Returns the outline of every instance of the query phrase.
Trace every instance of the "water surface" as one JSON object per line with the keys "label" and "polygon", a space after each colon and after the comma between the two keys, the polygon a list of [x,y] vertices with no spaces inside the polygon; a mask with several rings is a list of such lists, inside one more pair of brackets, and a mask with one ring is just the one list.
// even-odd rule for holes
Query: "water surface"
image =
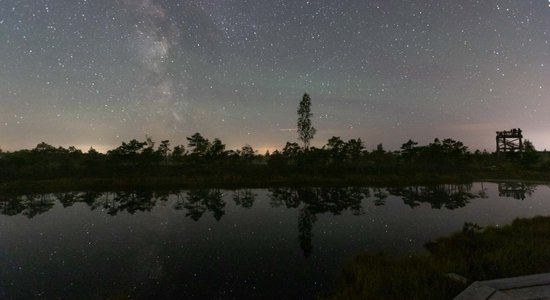
{"label": "water surface", "polygon": [[79,192],[33,195],[0,195],[0,298],[15,299],[43,298],[76,299],[176,299],[311,298],[329,288],[341,267],[353,254],[363,251],[382,251],[393,254],[406,254],[424,251],[423,246],[426,242],[461,229],[464,222],[473,222],[482,226],[509,224],[514,218],[550,214],[549,186],[517,183],[476,183],[468,185],[417,186],[404,188],[290,188],[227,190],[211,189],[165,192],[142,191],[124,192]]}

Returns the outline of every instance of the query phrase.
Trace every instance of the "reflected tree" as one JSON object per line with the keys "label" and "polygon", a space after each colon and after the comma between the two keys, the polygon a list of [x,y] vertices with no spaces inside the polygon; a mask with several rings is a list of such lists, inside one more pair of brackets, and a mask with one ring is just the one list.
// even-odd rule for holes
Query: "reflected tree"
{"label": "reflected tree", "polygon": [[387,196],[388,198],[388,193],[381,188],[374,188],[373,196],[375,197],[374,204],[377,206],[381,206],[385,205],[386,201]]}
{"label": "reflected tree", "polygon": [[103,196],[103,193],[99,192],[84,192],[79,195],[79,201],[85,203],[89,206],[92,207],[95,202],[98,201],[99,198]]}
{"label": "reflected tree", "polygon": [[269,190],[269,195],[272,207],[279,207],[284,205],[288,208],[296,208],[303,204],[303,207],[299,210],[298,223],[299,237],[300,246],[304,253],[304,256],[309,257],[312,252],[312,230],[317,214],[321,214],[329,212],[335,215],[340,215],[344,210],[349,210],[355,215],[360,215],[364,213],[362,206],[362,200],[370,194],[369,189],[352,187],[353,188],[274,188]]}
{"label": "reflected tree", "polygon": [[312,234],[313,225],[316,220],[316,215],[310,211],[310,209],[306,206],[299,210],[298,221],[298,229],[299,233],[298,237],[301,248],[305,257],[310,257],[313,249],[312,242],[313,232]]}
{"label": "reflected tree", "polygon": [[254,205],[255,198],[257,195],[250,189],[239,189],[241,190],[236,190],[233,194],[233,199],[235,203],[237,206],[241,206],[244,208],[250,208]]}
{"label": "reflected tree", "polygon": [[268,190],[269,192],[270,203],[272,207],[279,207],[284,205],[288,208],[297,208],[300,204],[301,201],[297,191],[297,189],[289,188],[273,188]]}
{"label": "reflected tree", "polygon": [[55,202],[55,198],[49,196],[45,194],[37,194],[33,195],[26,195],[21,198],[21,202],[25,208],[21,213],[29,218],[32,218],[49,210],[54,206]]}
{"label": "reflected tree", "polygon": [[411,187],[397,188],[393,188],[388,190],[390,194],[401,198],[405,204],[412,208],[419,206],[423,201],[422,200],[423,195],[422,197],[421,187],[417,186],[409,186]]}
{"label": "reflected tree", "polygon": [[91,210],[96,210],[94,209],[100,208],[105,209],[109,214],[113,215],[114,214],[109,212],[113,211],[115,215],[117,210],[118,205],[117,204],[110,195],[114,193],[107,192],[102,194],[93,201],[93,203],[89,204]]}
{"label": "reflected tree", "polygon": [[164,203],[166,203],[171,195],[174,195],[178,193],[179,192],[173,191],[158,191],[153,193],[156,200],[157,201]]}
{"label": "reflected tree", "polygon": [[440,185],[417,187],[396,188],[390,189],[391,194],[401,197],[405,204],[409,205],[411,207],[415,207],[423,203],[429,203],[433,209],[440,209],[444,207],[448,209],[454,209],[464,207],[469,203],[471,199],[480,198],[479,194],[475,194],[471,192],[472,184],[442,184]]}
{"label": "reflected tree", "polygon": [[116,192],[114,195],[114,200],[118,205],[118,211],[126,211],[131,214],[133,214],[139,211],[152,211],[150,210],[156,206],[156,200],[153,196],[153,191],[135,191],[133,192]]}
{"label": "reflected tree", "polygon": [[23,204],[22,197],[24,196],[7,195],[3,195],[0,199],[0,210],[2,214],[10,216],[14,216],[20,214],[25,210],[25,205]]}
{"label": "reflected tree", "polygon": [[74,203],[79,202],[79,193],[75,192],[69,192],[65,193],[58,193],[54,194],[57,199],[63,206],[64,207],[68,207],[73,205]]}
{"label": "reflected tree", "polygon": [[368,188],[361,188],[353,187],[351,188],[324,188],[316,189],[316,198],[312,201],[307,202],[308,204],[315,213],[321,213],[330,212],[335,215],[339,215],[345,210],[350,210],[355,215],[365,214],[361,203],[363,199],[369,197],[370,193]]}
{"label": "reflected tree", "polygon": [[499,182],[498,185],[499,197],[508,197],[513,198],[517,200],[523,200],[527,197],[531,197],[535,190],[537,190],[535,186],[520,182]]}
{"label": "reflected tree", "polygon": [[76,203],[81,202],[85,203],[93,209],[95,208],[94,206],[103,193],[97,192],[88,192],[84,193],[72,192],[66,193],[46,194],[24,195],[6,195],[0,196],[0,213],[7,215],[15,215],[22,214],[27,216],[30,218],[47,211],[54,207],[56,200],[64,207],[69,207]]}
{"label": "reflected tree", "polygon": [[471,199],[479,198],[479,195],[470,192],[472,187],[470,183],[470,185],[444,185],[444,191],[447,192],[448,201],[445,203],[445,207],[450,210],[459,208],[464,207],[469,203]]}
{"label": "reflected tree", "polygon": [[364,198],[369,197],[370,191],[366,188],[349,187],[351,188],[275,188],[269,189],[270,202],[272,207],[279,207],[284,205],[288,208],[298,208],[302,203],[308,206],[311,211],[316,214],[330,212],[336,215],[340,214],[345,210],[351,210],[354,214],[358,215],[363,213],[361,202]]}
{"label": "reflected tree", "polygon": [[177,209],[187,209],[187,216],[196,221],[200,219],[206,211],[212,211],[215,219],[219,221],[225,213],[225,207],[226,203],[224,201],[222,192],[218,189],[197,189],[188,191],[186,197],[178,198],[175,207]]}
{"label": "reflected tree", "polygon": [[153,192],[149,191],[121,191],[112,193],[108,192],[100,195],[94,194],[88,195],[90,201],[95,196],[95,201],[90,206],[91,209],[101,208],[106,210],[108,214],[113,216],[123,211],[133,214],[139,211],[149,211],[156,206],[156,200],[153,196]]}

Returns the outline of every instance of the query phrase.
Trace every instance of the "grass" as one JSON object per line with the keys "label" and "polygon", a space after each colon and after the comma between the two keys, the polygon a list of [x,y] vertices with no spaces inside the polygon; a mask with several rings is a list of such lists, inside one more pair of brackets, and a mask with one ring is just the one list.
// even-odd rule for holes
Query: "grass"
{"label": "grass", "polygon": [[[479,231],[469,226],[465,226],[464,230],[426,245],[430,254],[403,257],[392,257],[382,254],[363,253],[354,257],[342,270],[338,284],[328,299],[451,299],[474,281],[550,272],[550,217],[536,217],[531,219],[517,219],[511,224],[501,228],[491,227]],[[449,278],[448,273],[458,274],[468,279],[468,284]]]}

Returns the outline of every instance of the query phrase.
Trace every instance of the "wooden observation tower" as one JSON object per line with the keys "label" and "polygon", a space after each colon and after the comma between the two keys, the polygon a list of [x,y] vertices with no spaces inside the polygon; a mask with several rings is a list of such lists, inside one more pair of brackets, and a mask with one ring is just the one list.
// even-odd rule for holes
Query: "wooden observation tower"
{"label": "wooden observation tower", "polygon": [[496,131],[496,144],[497,154],[502,152],[507,153],[522,152],[523,151],[522,134],[522,130],[519,128],[515,129],[512,129],[508,131]]}

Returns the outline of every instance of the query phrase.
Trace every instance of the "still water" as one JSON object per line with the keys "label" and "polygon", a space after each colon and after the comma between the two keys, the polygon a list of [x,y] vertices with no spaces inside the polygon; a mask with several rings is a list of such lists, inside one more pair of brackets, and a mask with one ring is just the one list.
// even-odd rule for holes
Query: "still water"
{"label": "still water", "polygon": [[461,229],[464,222],[473,222],[482,226],[508,224],[515,218],[550,214],[550,190],[548,186],[509,182],[505,183],[478,183],[463,185],[416,186],[404,188],[285,188],[228,190],[210,189],[164,192],[145,191],[123,192],[81,192],[23,195],[0,195],[0,299],[240,299],[257,298],[310,299],[328,289],[347,259],[360,251],[379,251],[399,255],[422,252],[425,242]]}

